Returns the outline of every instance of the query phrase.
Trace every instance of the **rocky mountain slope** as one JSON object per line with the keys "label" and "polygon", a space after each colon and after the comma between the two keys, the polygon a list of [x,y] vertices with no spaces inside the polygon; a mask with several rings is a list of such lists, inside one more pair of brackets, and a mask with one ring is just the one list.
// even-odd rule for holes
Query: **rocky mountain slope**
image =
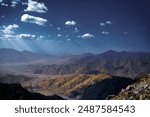
{"label": "rocky mountain slope", "polygon": [[[75,74],[91,74],[108,73],[114,76],[125,77],[134,78],[132,79],[138,78],[149,73],[150,73],[150,53],[146,52],[120,52],[112,51],[112,50],[99,54],[90,54],[90,53],[78,55],[65,55],[54,57],[50,57],[45,55],[43,60],[43,56],[26,51],[20,52],[15,50],[9,49],[0,49],[0,64],[9,63],[17,63],[14,66],[10,65],[12,66],[6,65],[8,66],[1,65],[0,68],[1,70],[3,68],[8,69],[4,71],[15,71],[23,73],[36,74],[60,75]],[[22,64],[18,65],[18,63],[22,63],[26,64]]]}
{"label": "rocky mountain slope", "polygon": [[56,94],[64,96],[69,98],[70,99],[107,99],[105,98],[109,95],[114,95],[118,94],[121,90],[123,88],[124,88],[135,81],[128,78],[118,77],[112,76],[108,74],[96,74],[98,75],[93,74],[89,75],[87,74],[80,74],[76,75],[73,75],[57,77],[51,79],[49,78],[45,78],[37,79],[30,81],[24,83],[23,86],[25,88],[32,92],[37,92],[48,96]]}
{"label": "rocky mountain slope", "polygon": [[123,77],[127,77],[135,79],[147,74],[150,72],[150,53],[130,52],[121,52],[109,51],[104,53],[95,55],[93,54],[87,54],[75,56],[72,58],[66,63],[57,65],[58,64],[50,64],[44,65],[34,64],[28,65],[23,68],[24,71],[29,73],[40,74],[58,75],[71,74],[93,74],[104,73],[108,73],[115,76]]}
{"label": "rocky mountain slope", "polygon": [[149,75],[147,76],[146,76],[142,78],[135,83],[126,87],[125,89],[121,89],[123,90],[116,96],[111,99],[127,100],[150,100],[150,75]]}
{"label": "rocky mountain slope", "polygon": [[22,87],[21,85],[17,84],[1,84],[0,82],[0,100],[60,100],[64,99],[56,95],[50,96],[44,96],[42,95],[37,93],[33,93],[29,92],[23,88]]}

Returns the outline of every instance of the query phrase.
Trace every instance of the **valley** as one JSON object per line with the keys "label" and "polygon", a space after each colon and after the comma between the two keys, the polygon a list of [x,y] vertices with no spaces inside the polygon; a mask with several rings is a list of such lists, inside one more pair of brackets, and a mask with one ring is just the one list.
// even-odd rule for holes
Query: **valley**
{"label": "valley", "polygon": [[[56,95],[61,97],[61,99],[86,100],[91,100],[114,99],[131,99],[129,98],[112,98],[118,95],[119,96],[123,89],[125,89],[129,86],[135,83],[138,83],[140,79],[146,76],[150,73],[150,53],[146,52],[119,52],[111,50],[100,54],[94,54],[90,53],[75,55],[39,55],[39,54],[26,51],[18,51],[11,49],[0,49],[0,83],[9,85],[16,84],[21,84],[21,87],[28,92],[35,93],[48,97],[50,96]],[[7,91],[7,88],[2,91]],[[15,88],[14,93],[17,91]]]}

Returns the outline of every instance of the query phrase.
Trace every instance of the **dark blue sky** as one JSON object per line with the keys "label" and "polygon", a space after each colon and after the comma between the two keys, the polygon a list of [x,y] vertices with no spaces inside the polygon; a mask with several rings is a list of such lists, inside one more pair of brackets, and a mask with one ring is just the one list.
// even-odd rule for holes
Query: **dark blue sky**
{"label": "dark blue sky", "polygon": [[79,53],[94,52],[98,53],[109,50],[126,51],[150,51],[150,37],[150,4],[149,0],[0,0],[0,48],[13,48],[19,50],[28,50],[36,52],[57,53]]}

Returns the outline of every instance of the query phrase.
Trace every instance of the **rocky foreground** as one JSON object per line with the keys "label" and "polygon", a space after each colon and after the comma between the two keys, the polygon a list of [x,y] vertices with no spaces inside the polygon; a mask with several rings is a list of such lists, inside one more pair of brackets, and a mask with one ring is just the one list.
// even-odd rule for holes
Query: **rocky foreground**
{"label": "rocky foreground", "polygon": [[135,83],[126,87],[127,88],[123,89],[122,90],[119,94],[119,95],[116,96],[111,99],[128,100],[150,100],[150,75],[149,75],[147,76],[146,76],[140,79]]}
{"label": "rocky foreground", "polygon": [[69,99],[73,99],[88,100],[86,99],[93,100],[99,100],[103,99],[112,100],[149,100],[150,98],[150,75],[134,80],[127,78],[112,76],[108,74],[99,74],[95,75],[83,74],[77,74],[79,75],[60,76],[53,78],[48,78],[34,79],[27,81],[21,85],[19,84],[4,84],[0,83],[0,99],[5,100],[58,100]]}

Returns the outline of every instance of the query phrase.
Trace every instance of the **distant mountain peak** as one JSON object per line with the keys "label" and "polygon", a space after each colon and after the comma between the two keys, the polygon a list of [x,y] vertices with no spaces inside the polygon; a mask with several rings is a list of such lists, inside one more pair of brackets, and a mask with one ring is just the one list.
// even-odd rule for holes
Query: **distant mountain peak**
{"label": "distant mountain peak", "polygon": [[120,53],[117,51],[113,50],[109,50],[105,52],[103,53]]}
{"label": "distant mountain peak", "polygon": [[21,51],[10,48],[0,48],[0,51],[8,51],[21,52],[28,52],[33,53],[31,51],[25,50]]}
{"label": "distant mountain peak", "polygon": [[118,54],[120,53],[114,50],[109,50],[103,53],[100,54],[104,55],[111,55]]}

